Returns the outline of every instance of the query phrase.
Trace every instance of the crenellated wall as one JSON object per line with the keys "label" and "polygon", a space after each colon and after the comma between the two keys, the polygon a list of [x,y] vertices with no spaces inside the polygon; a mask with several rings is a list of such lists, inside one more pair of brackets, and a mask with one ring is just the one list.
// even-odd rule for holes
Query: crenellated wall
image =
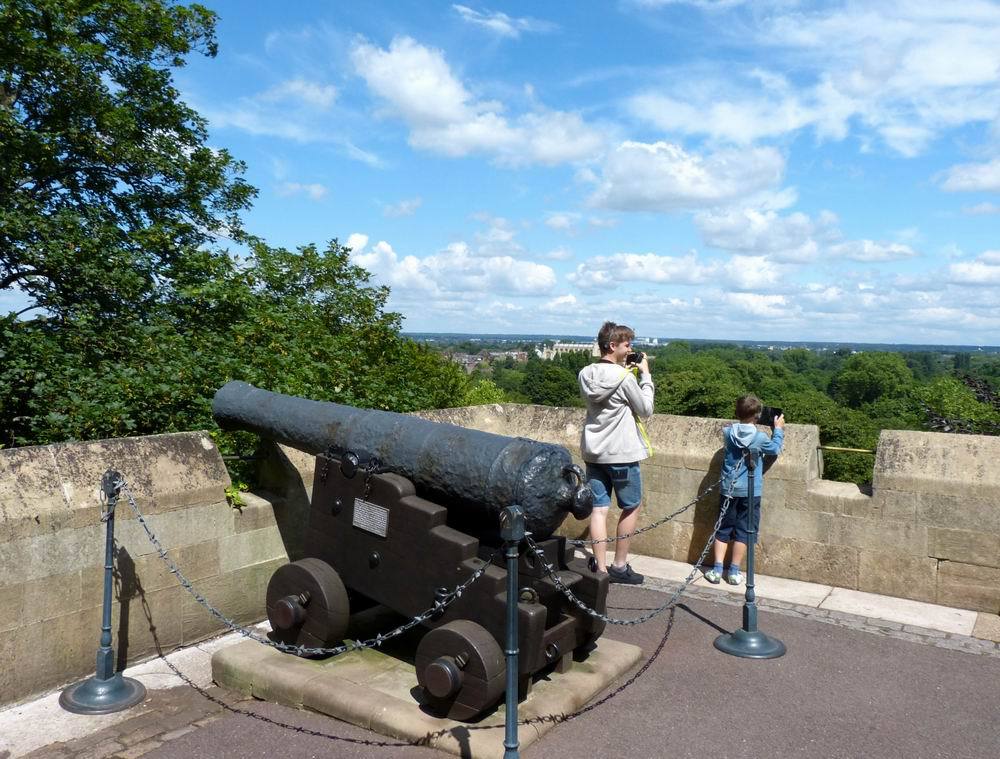
{"label": "crenellated wall", "polygon": [[[245,495],[243,508],[231,508],[224,497],[230,481],[218,451],[206,433],[180,434],[0,450],[0,704],[11,703],[92,674],[100,632],[104,545],[98,495],[102,473],[111,466],[123,474],[163,545],[200,592],[237,623],[263,619],[266,584],[276,567],[299,556],[312,482],[313,457],[290,448],[273,445],[261,469],[262,491]],[[822,480],[817,427],[788,424],[784,453],[766,473],[759,564],[763,573],[995,613],[1000,612],[1000,490],[1000,438],[892,431],[881,433],[871,495],[852,485]],[[116,574],[113,630],[119,666],[214,635],[222,627],[181,588],[157,555],[124,500],[118,506]],[[722,420],[656,415],[648,427],[657,455],[642,465],[647,501],[641,523],[647,524],[686,504],[719,479]],[[562,444],[577,455],[582,410],[509,404],[426,412],[422,416],[487,431]],[[715,491],[673,521],[634,539],[634,552],[693,562],[708,538],[719,504]],[[563,534],[585,537],[587,524],[567,518]]]}
{"label": "crenellated wall", "polygon": [[[757,565],[762,573],[992,613],[1000,613],[1000,465],[1000,438],[905,431],[883,431],[880,437],[871,494],[852,484],[822,480],[818,428],[812,425],[786,425],[785,451],[766,472]],[[640,524],[648,524],[683,506],[720,479],[722,420],[657,414],[647,426],[656,454],[642,465],[646,501]],[[577,457],[583,410],[507,404],[421,413],[425,417],[504,434],[525,436],[564,445]],[[634,538],[634,552],[681,561],[695,561],[706,542],[718,512],[718,497],[714,492],[668,524]],[[562,533],[585,538],[587,525],[568,518]]]}

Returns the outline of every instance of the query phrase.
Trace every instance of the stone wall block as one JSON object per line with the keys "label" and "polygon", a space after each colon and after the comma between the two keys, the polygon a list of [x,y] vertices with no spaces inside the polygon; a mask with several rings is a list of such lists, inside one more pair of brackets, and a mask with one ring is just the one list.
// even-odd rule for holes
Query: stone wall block
{"label": "stone wall block", "polygon": [[40,693],[76,679],[93,675],[95,671],[95,658],[101,630],[101,609],[86,609],[68,613],[52,619],[23,626],[0,636],[0,680],[0,704],[17,701],[35,693]]}
{"label": "stone wall block", "polygon": [[[0,586],[0,639],[8,630],[14,630],[22,626],[22,611],[24,600],[26,583],[16,583],[10,585]],[[8,661],[0,658],[0,662]]]}
{"label": "stone wall block", "polygon": [[[231,508],[224,500],[215,503],[167,513],[157,514],[146,520],[149,528],[168,552],[173,548],[221,538],[230,534],[232,530]],[[125,546],[133,557],[143,556],[157,551],[137,519],[116,526],[116,536],[120,543]]]}
{"label": "stone wall block", "polygon": [[837,546],[788,538],[773,538],[762,533],[756,556],[758,568],[762,573],[848,588],[856,590],[858,583],[858,565],[859,549],[848,546]]}
{"label": "stone wall block", "polygon": [[59,533],[42,535],[7,543],[0,552],[0,586],[10,583],[31,581],[54,575],[66,574],[99,563],[103,566],[105,530],[102,525],[95,525],[89,528],[74,530],[65,530]]}
{"label": "stone wall block", "polygon": [[281,503],[278,497],[265,491],[240,493],[244,505],[237,507],[232,507],[233,533],[240,533],[270,527],[278,527],[274,508],[280,508]]}
{"label": "stone wall block", "polygon": [[853,546],[875,553],[883,551],[925,559],[928,555],[928,531],[925,526],[906,522],[894,522],[839,515],[834,519],[830,543]]}
{"label": "stone wall block", "polygon": [[[194,587],[209,603],[239,625],[250,625],[266,616],[266,586],[275,570],[286,562],[280,558],[240,569],[236,571],[203,580]],[[189,644],[213,635],[223,629],[222,624],[187,592],[183,592],[181,603],[181,620],[183,643]]]}
{"label": "stone wall block", "polygon": [[789,501],[788,508],[796,508],[870,518],[878,516],[880,512],[871,496],[854,483],[844,483],[825,480],[816,480],[809,483],[803,494],[803,498]]}
{"label": "stone wall block", "polygon": [[82,605],[82,589],[80,572],[72,572],[23,583],[23,587],[20,624],[28,625],[55,618],[80,609]]}
{"label": "stone wall block", "polygon": [[992,613],[1000,613],[1000,569],[950,561],[940,561],[938,572],[937,603],[967,609]]}
{"label": "stone wall block", "polygon": [[928,528],[928,554],[936,558],[956,562],[972,564],[996,568],[1000,568],[1000,533],[986,533],[977,531],[936,528]]}
{"label": "stone wall block", "polygon": [[866,549],[861,551],[859,558],[859,583],[858,590],[909,599],[934,603],[936,599],[936,591],[938,562],[934,559],[885,550],[874,550]]}
{"label": "stone wall block", "polygon": [[996,493],[1000,488],[1000,469],[995,464],[1000,458],[1000,437],[973,435],[951,435],[939,433],[895,430],[883,430],[880,435],[876,457],[873,485],[876,492],[882,489],[976,499],[981,498],[984,492]]}
{"label": "stone wall block", "polygon": [[949,496],[922,493],[911,495],[916,507],[917,521],[930,527],[966,530],[1000,534],[1000,503],[995,494],[983,490],[976,498],[960,496]]}
{"label": "stone wall block", "polygon": [[220,569],[222,573],[229,573],[244,567],[274,559],[283,559],[287,561],[288,557],[279,531],[275,528],[265,528],[219,538]]}
{"label": "stone wall block", "polygon": [[56,471],[56,463],[52,446],[0,449],[0,512],[3,516],[3,528],[0,532],[0,543],[52,532],[61,529],[71,514],[70,502],[61,480]]}
{"label": "stone wall block", "polygon": [[914,493],[882,489],[873,492],[873,504],[882,518],[891,521],[905,521],[916,522],[920,521],[918,514],[918,498]]}
{"label": "stone wall block", "polygon": [[765,504],[761,510],[761,533],[775,538],[791,538],[797,540],[824,543],[830,542],[830,538],[834,519],[833,515],[824,513],[792,510]]}

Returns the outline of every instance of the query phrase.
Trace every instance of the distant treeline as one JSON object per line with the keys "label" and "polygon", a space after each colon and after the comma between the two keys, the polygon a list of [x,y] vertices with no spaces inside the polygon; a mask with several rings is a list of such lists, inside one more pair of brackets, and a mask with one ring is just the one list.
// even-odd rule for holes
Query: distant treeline
{"label": "distant treeline", "polygon": [[[666,346],[648,349],[656,389],[655,412],[731,419],[735,398],[747,392],[755,393],[767,404],[783,408],[788,422],[818,425],[822,445],[874,450],[881,429],[941,430],[995,434],[1000,428],[1000,355],[986,353],[894,352],[811,351],[806,349],[766,350],[717,344],[675,341]],[[480,366],[470,378],[488,399],[561,406],[581,406],[576,377],[580,369],[594,359],[584,353],[567,353],[551,361],[541,361],[532,352],[527,363],[507,359]],[[826,451],[824,477],[861,484],[871,483],[874,457],[870,454]],[[438,340],[437,349],[471,352],[495,347],[514,348],[509,341],[495,346],[485,341],[448,345]]]}

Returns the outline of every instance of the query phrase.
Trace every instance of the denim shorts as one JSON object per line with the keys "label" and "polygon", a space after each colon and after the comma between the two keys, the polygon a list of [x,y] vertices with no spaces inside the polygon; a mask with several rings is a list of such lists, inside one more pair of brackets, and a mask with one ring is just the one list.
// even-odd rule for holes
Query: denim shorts
{"label": "denim shorts", "polygon": [[[716,540],[727,543],[733,540],[741,543],[748,544],[747,518],[749,510],[749,498],[745,497],[732,497],[730,505],[716,534]],[[760,507],[761,500],[759,496],[755,496],[753,512],[753,530],[755,534],[755,544],[759,531]],[[720,509],[725,500],[724,495],[720,499]]]}
{"label": "denim shorts", "polygon": [[609,507],[611,503],[611,495],[612,491],[616,494],[619,507],[625,511],[636,509],[642,502],[642,487],[640,466],[638,462],[624,464],[604,464],[586,463],[586,472],[588,483],[594,494],[594,507]]}

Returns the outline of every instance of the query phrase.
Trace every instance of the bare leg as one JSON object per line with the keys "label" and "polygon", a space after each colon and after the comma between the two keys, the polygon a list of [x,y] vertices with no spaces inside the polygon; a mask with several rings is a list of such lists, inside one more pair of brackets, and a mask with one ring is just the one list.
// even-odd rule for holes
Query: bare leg
{"label": "bare leg", "polygon": [[615,545],[615,551],[614,566],[622,568],[626,565],[629,551],[630,537],[621,537],[632,533],[637,528],[640,506],[633,509],[627,512],[623,512],[618,522],[616,533],[618,539]]}
{"label": "bare leg", "polygon": [[732,564],[738,567],[741,567],[747,550],[747,543],[736,541],[733,543]]}
{"label": "bare leg", "polygon": [[[725,556],[729,543],[716,539],[713,545],[713,556],[715,564],[723,564]],[[735,546],[734,551],[735,553]]]}
{"label": "bare leg", "polygon": [[[590,539],[604,541],[607,537],[607,530],[606,523],[608,512],[608,507],[593,507],[590,519]],[[594,556],[597,563],[598,571],[606,572],[606,561],[607,543],[597,543],[592,546]]]}

